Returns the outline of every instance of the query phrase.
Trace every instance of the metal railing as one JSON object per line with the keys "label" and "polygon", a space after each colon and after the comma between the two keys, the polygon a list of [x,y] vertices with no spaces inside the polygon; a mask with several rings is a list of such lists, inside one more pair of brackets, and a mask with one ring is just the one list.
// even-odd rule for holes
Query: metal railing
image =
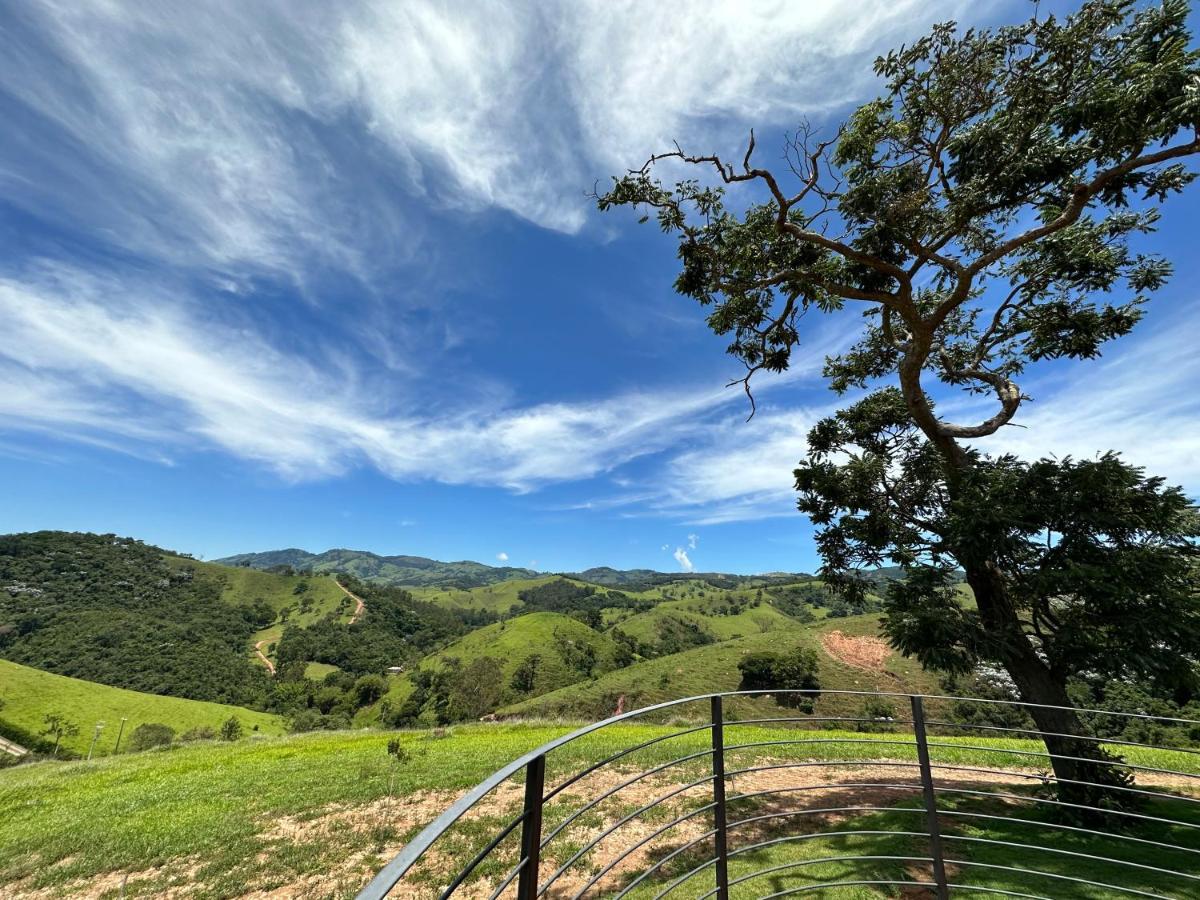
{"label": "metal railing", "polygon": [[[1098,735],[1069,735],[1080,746],[1104,747],[1113,756],[1103,764],[1133,776],[1117,783],[1055,778],[1048,770],[1052,757],[1096,764],[1094,757],[1053,753],[1038,741],[1061,736],[1008,717],[953,716],[962,710],[1028,712],[1034,705],[1015,701],[857,691],[751,691],[689,697],[624,713],[564,735],[511,762],[470,790],[413,838],[358,895],[363,900],[382,898],[403,883],[406,897],[626,898],[774,898],[849,889],[946,898],[952,893],[1017,897],[1200,897],[1200,751],[1188,743],[1200,730],[1196,720],[1100,710],[1076,710],[1112,734],[1123,734],[1131,724],[1188,730],[1180,746]],[[817,696],[824,706],[866,701],[904,704],[911,717],[812,714]],[[795,715],[762,715],[781,708],[809,707]],[[1071,791],[1102,786],[1104,793]]]}

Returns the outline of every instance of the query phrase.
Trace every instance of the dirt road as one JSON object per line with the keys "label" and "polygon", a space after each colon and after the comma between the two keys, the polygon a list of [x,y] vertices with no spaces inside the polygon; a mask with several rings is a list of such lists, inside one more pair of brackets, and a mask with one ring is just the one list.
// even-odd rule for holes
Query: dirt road
{"label": "dirt road", "polygon": [[255,643],[254,648],[255,652],[259,658],[267,668],[273,677],[276,673],[276,668],[272,661],[262,652],[262,647],[267,641],[263,640]]}
{"label": "dirt road", "polygon": [[347,596],[356,601],[356,608],[352,616],[349,624],[354,624],[361,616],[365,610],[365,602],[359,597],[351,592],[335,579],[335,583]]}

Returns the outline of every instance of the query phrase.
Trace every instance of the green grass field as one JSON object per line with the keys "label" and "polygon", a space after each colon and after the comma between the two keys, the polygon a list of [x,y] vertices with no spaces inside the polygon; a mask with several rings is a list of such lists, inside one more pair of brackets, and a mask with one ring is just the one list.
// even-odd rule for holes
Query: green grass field
{"label": "green grass field", "polygon": [[180,733],[199,726],[217,728],[231,716],[237,716],[248,733],[255,728],[262,734],[278,735],[284,731],[282,720],[277,716],[222,704],[161,696],[126,690],[58,675],[0,660],[0,697],[5,701],[0,718],[0,731],[29,747],[44,727],[42,718],[48,713],[58,713],[79,726],[79,735],[63,739],[60,750],[86,755],[97,721],[106,725],[96,745],[95,754],[109,754],[114,747],[121,719],[126,718],[124,741],[138,724],[164,723]]}
{"label": "green grass field", "polygon": [[[110,873],[131,873],[125,896],[155,896],[177,885],[191,897],[223,898],[293,886],[285,895],[349,897],[414,833],[462,791],[518,755],[568,731],[568,725],[465,725],[444,731],[324,733],[193,746],[86,762],[42,763],[0,771],[0,809],[7,811],[0,835],[0,894],[9,898],[53,888],[63,896],[117,898],[120,878]],[[744,744],[784,739],[814,740],[818,743],[764,746],[730,753],[729,769],[766,761],[875,760],[912,761],[916,756],[903,735],[867,735],[832,731],[808,732],[732,724],[726,742]],[[547,784],[621,749],[671,733],[672,726],[623,724],[561,747],[549,756]],[[1037,751],[1039,744],[1018,740],[938,738],[934,761],[957,765],[1044,768],[1045,758],[1013,758],[1007,750]],[[518,783],[447,838],[442,848],[460,861],[520,805]],[[707,731],[662,740],[621,760],[621,766],[636,772],[705,749]],[[780,846],[739,861],[734,873],[833,854],[839,846],[814,842],[798,847]],[[1118,841],[1069,835],[1056,845],[1117,859],[1162,860],[1162,856]],[[886,811],[839,821],[838,828],[913,828],[912,799],[889,799]],[[970,836],[986,825],[986,833],[1045,847],[1046,837],[1001,806],[1006,822],[966,824],[951,830]],[[1196,758],[1168,751],[1138,750],[1127,755],[1132,763],[1200,771]],[[637,807],[634,799],[617,795],[603,813],[580,820],[579,826],[592,831]],[[1148,824],[1137,836],[1196,845],[1199,832]],[[547,807],[548,830],[593,794],[595,790],[563,794],[561,802]],[[1052,861],[1060,871],[1110,876],[1116,865],[1060,858]],[[954,845],[957,857],[985,862],[999,858],[1000,849],[961,841]],[[703,756],[670,771],[679,783],[703,773],[707,760]],[[890,835],[869,846],[913,849],[914,841]],[[552,852],[561,860],[579,840],[570,830]],[[1105,893],[1075,893],[1050,890],[1043,884],[1039,892],[1057,897],[1108,897]],[[406,755],[399,761],[385,751],[390,738],[397,738]],[[1016,876],[992,884],[1034,886],[1031,877]],[[961,880],[989,876],[988,870],[962,867]],[[446,869],[416,875],[444,885]],[[862,842],[841,845],[843,852],[863,853],[870,849]],[[867,869],[895,873],[895,868],[876,860]],[[832,896],[879,898],[879,893],[851,892]],[[745,817],[770,808],[751,805],[738,815]],[[820,871],[846,870],[847,865],[822,864]],[[741,776],[732,777],[732,790],[743,791]],[[1142,886],[1159,887],[1162,881],[1143,877]],[[483,873],[494,874],[511,853]],[[657,782],[654,795],[669,785]]]}

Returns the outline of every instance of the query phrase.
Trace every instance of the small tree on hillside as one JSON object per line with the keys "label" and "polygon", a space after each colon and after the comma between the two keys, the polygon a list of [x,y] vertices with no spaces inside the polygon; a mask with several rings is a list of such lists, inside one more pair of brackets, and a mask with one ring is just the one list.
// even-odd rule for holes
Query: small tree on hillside
{"label": "small tree on hillside", "polygon": [[232,742],[240,739],[244,732],[243,724],[233,715],[222,723],[219,733],[221,740]]}
{"label": "small tree on hillside", "polygon": [[44,726],[41,735],[53,737],[54,741],[52,755],[56,755],[62,739],[77,736],[80,730],[78,724],[70,721],[63,715],[56,713],[49,713],[44,716],[43,721]]}
{"label": "small tree on hillside", "polygon": [[[1030,364],[1045,360],[1095,358],[1106,342],[1130,332],[1142,315],[1142,303],[1170,274],[1167,262],[1134,247],[1158,222],[1156,203],[1182,190],[1195,176],[1180,162],[1200,151],[1200,54],[1191,48],[1186,1],[1137,10],[1132,0],[1089,0],[1069,19],[1043,18],[990,31],[958,31],[951,22],[875,62],[886,93],[861,107],[827,140],[805,127],[786,147],[787,169],[782,175],[753,164],[754,136],[739,164],[676,150],[652,157],[598,198],[601,208],[628,204],[650,209],[665,232],[679,235],[679,290],[710,310],[708,323],[746,367],[745,388],[757,372],[788,369],[804,314],[859,306],[864,323],[858,344],[825,362],[833,389],[860,395],[852,404],[815,426],[796,476],[800,507],[817,525],[824,580],[852,598],[867,589],[855,570],[894,562],[907,576],[889,585],[885,630],[894,646],[932,668],[960,673],[988,660],[1006,668],[1047,739],[1062,794],[1089,795],[1076,781],[1117,779],[1112,767],[1070,758],[1097,756],[1072,709],[1066,679],[1079,671],[1186,685],[1200,644],[1200,615],[1193,564],[1199,525],[1185,495],[1110,454],[1097,459],[1025,461],[986,454],[970,444],[1012,423],[1027,397],[1017,380]],[[722,187],[685,179],[667,188],[652,173],[664,158],[713,171],[721,183],[764,192],[744,209],[727,207]],[[936,400],[956,390],[994,398],[994,412],[964,424],[940,416]],[[964,570],[978,609],[960,604],[950,578],[956,566]]]}

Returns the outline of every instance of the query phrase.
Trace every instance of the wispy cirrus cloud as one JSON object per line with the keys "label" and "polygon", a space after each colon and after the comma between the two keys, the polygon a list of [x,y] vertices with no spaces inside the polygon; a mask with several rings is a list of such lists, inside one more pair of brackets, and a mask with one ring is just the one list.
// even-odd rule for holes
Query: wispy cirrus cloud
{"label": "wispy cirrus cloud", "polygon": [[[741,393],[716,384],[619,393],[594,400],[493,408],[474,405],[429,415],[423,395],[406,381],[335,365],[310,355],[284,352],[252,330],[198,315],[194,308],[160,286],[83,272],[71,267],[44,265],[19,278],[0,278],[0,315],[8,326],[0,335],[0,414],[11,429],[53,429],[59,436],[85,440],[125,440],[131,448],[169,454],[199,444],[268,466],[288,478],[328,477],[361,465],[373,466],[392,478],[503,486],[521,492],[544,484],[590,478],[640,457],[663,452],[708,430],[709,416],[742,403]],[[820,359],[816,357],[775,384],[812,374]]]}
{"label": "wispy cirrus cloud", "polygon": [[588,204],[582,193],[595,180],[675,138],[717,146],[742,137],[749,124],[787,123],[849,101],[869,86],[865,59],[931,19],[948,17],[966,4],[944,0],[865,0],[849,18],[837,2],[661,5],[588,2],[555,6],[532,3],[351,2],[306,7],[284,2],[140,3],[117,0],[46,0],[21,7],[0,36],[0,81],[15,103],[7,112],[21,135],[0,152],[0,180],[11,199],[42,216],[80,222],[120,248],[178,264],[284,273],[296,279],[317,263],[373,281],[381,264],[421,253],[421,227],[412,204],[474,210],[494,206],[551,229],[574,232],[583,226]]}

